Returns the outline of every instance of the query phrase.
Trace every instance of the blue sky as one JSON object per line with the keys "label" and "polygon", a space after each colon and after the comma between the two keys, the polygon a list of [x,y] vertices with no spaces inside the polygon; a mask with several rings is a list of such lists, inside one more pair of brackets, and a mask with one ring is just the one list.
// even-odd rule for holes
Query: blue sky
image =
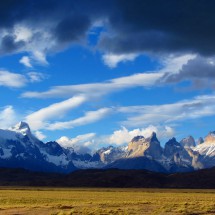
{"label": "blue sky", "polygon": [[[34,8],[26,1],[20,1],[29,11],[23,10],[14,3],[1,2],[4,9],[4,20],[0,25],[1,36],[0,41],[1,46],[0,67],[0,124],[1,128],[7,128],[22,120],[28,122],[33,132],[42,140],[46,141],[59,139],[67,144],[77,144],[93,148],[111,144],[123,145],[136,135],[148,136],[152,131],[156,131],[162,143],[174,135],[179,140],[188,135],[193,135],[196,139],[214,129],[215,102],[214,87],[215,59],[211,45],[214,41],[207,33],[215,18],[210,12],[210,7],[202,9],[210,15],[213,21],[208,22],[208,17],[203,14],[201,22],[196,30],[194,26],[196,13],[191,16],[177,6],[177,1],[170,2],[173,12],[167,12],[173,21],[166,23],[166,17],[162,16],[166,9],[161,7],[161,14],[156,14],[157,9],[148,1],[144,1],[145,5],[136,0],[130,8],[130,1],[123,5],[118,1],[104,1],[104,6],[97,1],[93,2],[94,9],[89,1],[62,1],[61,5],[54,0],[50,5],[40,1],[29,1],[35,4]],[[180,21],[173,11],[181,12],[182,16]],[[195,1],[190,1],[186,8],[192,8]],[[144,7],[148,7],[149,12],[143,15]],[[10,14],[18,14],[15,20]],[[197,33],[204,29],[202,36]],[[190,26],[190,32],[185,29]],[[198,11],[198,6],[193,7]],[[82,8],[87,8],[83,13]],[[69,10],[68,15],[64,10]]]}

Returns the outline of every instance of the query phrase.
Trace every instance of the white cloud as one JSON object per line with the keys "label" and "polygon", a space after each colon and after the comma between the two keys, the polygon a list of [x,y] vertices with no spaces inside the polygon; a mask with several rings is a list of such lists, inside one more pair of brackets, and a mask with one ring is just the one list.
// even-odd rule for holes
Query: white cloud
{"label": "white cloud", "polygon": [[48,64],[45,53],[41,51],[35,50],[37,51],[33,51],[32,55],[33,53],[33,58],[39,63],[44,65],[48,65]]}
{"label": "white cloud", "polygon": [[113,54],[104,54],[102,58],[104,62],[104,64],[111,68],[115,68],[120,62],[132,61],[136,59],[135,58],[139,55],[135,54],[119,54],[121,55]]}
{"label": "white cloud", "polygon": [[3,86],[15,88],[19,88],[25,86],[27,84],[27,80],[25,76],[17,73],[13,73],[8,71],[3,70],[1,71],[0,72],[0,86]]}
{"label": "white cloud", "polygon": [[86,133],[88,134],[79,135],[74,138],[69,138],[65,136],[63,136],[57,140],[56,140],[61,146],[65,148],[72,147],[76,144],[83,144],[87,143],[88,146],[88,142],[92,140],[96,135],[95,133]]}
{"label": "white cloud", "polygon": [[14,73],[4,70],[0,70],[0,86],[15,88],[19,88],[24,87],[29,83],[38,82],[43,81],[47,76],[41,73],[35,72],[30,72],[25,75],[20,74],[18,73]]}
{"label": "white cloud", "polygon": [[40,82],[44,80],[45,78],[46,80],[46,75],[42,74],[44,73],[34,72],[30,72],[28,73],[27,74],[27,75],[29,79],[29,81],[33,83],[34,82]]}
{"label": "white cloud", "polygon": [[162,138],[171,138],[175,135],[175,131],[173,127],[167,126],[165,126],[165,130],[161,130],[158,135],[159,136]]}
{"label": "white cloud", "polygon": [[44,25],[41,25],[34,28],[30,28],[29,26],[22,24],[15,25],[10,31],[4,30],[4,34],[1,34],[0,39],[4,37],[5,36],[10,36],[12,32],[15,38],[14,42],[18,43],[22,43],[22,45],[15,50],[16,53],[20,53],[25,52],[29,53],[31,56],[31,60],[28,58],[21,59],[22,62],[25,66],[30,67],[32,61],[34,61],[39,64],[42,65],[48,65],[48,63],[46,57],[47,51],[50,50],[55,47],[57,49],[56,45],[56,40],[54,40],[51,34],[51,32],[47,31],[47,27],[44,22]]}
{"label": "white cloud", "polygon": [[[124,128],[116,132],[117,136],[120,137],[120,133],[127,141],[131,136],[134,136],[140,133],[147,135],[146,133],[150,134],[152,130],[159,133],[159,135],[164,137],[168,133],[172,134],[175,131],[170,127],[167,126],[171,124],[169,123],[177,122],[199,118],[207,116],[212,116],[215,112],[215,95],[207,95],[203,96],[195,97],[191,100],[183,100],[172,104],[154,105],[130,106],[124,107],[120,107],[102,108],[95,111],[90,111],[86,112],[84,116],[68,121],[58,122],[47,124],[45,129],[54,130],[67,129],[95,122],[105,117],[110,114],[120,114],[126,119],[120,123],[123,125],[130,128],[141,127],[145,127],[149,125],[153,125],[155,126],[150,126],[144,129],[135,129],[129,132]],[[120,140],[118,141],[115,139],[116,143],[120,144]],[[162,135],[161,131],[165,131]]]}
{"label": "white cloud", "polygon": [[129,76],[113,79],[110,80],[106,82],[87,84],[74,85],[60,86],[53,87],[53,88],[45,92],[26,92],[22,94],[22,97],[31,98],[44,98],[65,97],[70,97],[76,94],[84,94],[88,96],[86,97],[99,97],[106,94],[113,92],[118,91],[125,89],[137,87],[148,87],[153,86],[156,82],[163,74],[157,73],[139,73],[141,74],[137,74]]}
{"label": "white cloud", "polygon": [[17,122],[19,119],[19,118],[14,109],[12,106],[7,106],[0,109],[0,129],[5,129],[10,127],[17,123]]}
{"label": "white cloud", "polygon": [[41,131],[35,131],[34,133],[37,138],[42,141],[42,140],[46,138],[48,136],[44,135]]}
{"label": "white cloud", "polygon": [[175,55],[167,57],[166,57],[162,59],[162,63],[164,67],[163,70],[164,73],[177,73],[182,69],[183,65],[185,65],[191,60],[196,58],[196,55],[194,54],[184,54],[186,55],[173,56]]}
{"label": "white cloud", "polygon": [[87,100],[86,99],[84,96],[76,96],[67,100],[57,103],[55,103],[47,107],[41,109],[27,116],[26,115],[26,120],[29,124],[33,130],[42,129],[46,128],[46,127],[49,123],[48,124],[48,120],[50,120],[63,117],[68,111],[78,106]]}
{"label": "white cloud", "polygon": [[182,67],[185,64],[190,60],[188,59],[192,59],[196,56],[190,55],[186,55],[182,56],[176,57],[169,59],[163,59],[163,68],[154,72],[150,71],[143,73],[137,73],[132,75],[108,80],[104,82],[74,85],[58,86],[53,87],[49,90],[44,92],[26,92],[22,94],[22,97],[31,98],[52,98],[69,97],[73,96],[77,94],[84,94],[88,97],[96,96],[99,97],[110,93],[115,92],[122,90],[138,87],[153,87],[158,86],[158,81],[165,73],[170,72],[178,72]]}
{"label": "white cloud", "polygon": [[91,123],[93,123],[99,120],[100,120],[105,117],[112,112],[112,109],[110,108],[102,108],[95,111],[89,111],[85,113],[85,115],[76,119],[64,122],[57,122],[50,124],[46,128],[46,129],[51,130],[55,130],[68,129],[79,126],[84,125]]}
{"label": "white cloud", "polygon": [[67,148],[72,147],[76,152],[81,154],[86,153],[90,153],[91,151],[88,147],[93,144],[94,140],[92,139],[97,135],[94,133],[86,133],[88,134],[79,135],[74,138],[69,138],[65,136],[63,136],[57,140],[55,141],[58,142],[62,147]]}
{"label": "white cloud", "polygon": [[159,126],[156,127],[152,125],[149,126],[141,129],[139,128],[131,130],[126,129],[128,128],[123,127],[119,130],[114,131],[112,135],[111,134],[109,138],[109,142],[110,144],[114,144],[121,145],[130,142],[132,138],[136,136],[141,136],[148,137],[153,133],[151,132],[156,132],[159,139],[165,138],[169,138],[173,137],[174,133],[174,129],[168,126],[163,127]]}
{"label": "white cloud", "polygon": [[101,148],[101,145],[105,146],[112,145],[119,145],[128,144],[131,140],[133,138],[136,136],[141,135],[145,137],[149,137],[152,133],[152,132],[156,132],[159,139],[160,140],[173,137],[175,133],[174,129],[172,127],[164,126],[153,126],[151,125],[145,128],[138,128],[131,130],[126,129],[128,128],[123,127],[120,129],[113,132],[113,134],[109,135],[102,136],[98,136],[94,133],[89,133],[81,135],[79,135],[73,138],[71,138],[64,136],[60,137],[56,142],[58,142],[62,147],[67,148],[71,147],[75,149],[76,152],[82,150],[84,150],[90,152],[90,149],[93,150]]}
{"label": "white cloud", "polygon": [[32,35],[32,31],[28,28],[24,26],[18,25],[16,25],[14,29],[14,34],[16,38],[15,40],[16,42],[21,41],[23,41],[28,42],[31,38],[33,34]]}
{"label": "white cloud", "polygon": [[20,60],[19,62],[25,66],[31,68],[32,68],[32,66],[30,58],[27,56],[23,56]]}
{"label": "white cloud", "polygon": [[195,97],[190,100],[184,100],[174,103],[170,104],[156,105],[130,106],[126,107],[119,107],[117,111],[126,115],[127,119],[122,123],[126,126],[133,127],[145,126],[151,124],[167,124],[171,122],[174,122],[186,120],[199,118],[207,116],[212,116],[215,112],[215,95],[207,95]]}
{"label": "white cloud", "polygon": [[119,78],[109,80],[105,82],[85,84],[54,87],[48,91],[44,92],[28,92],[22,95],[25,97],[34,97],[41,98],[56,97],[75,96],[71,99],[57,103],[41,109],[25,117],[34,130],[41,129],[54,130],[67,129],[95,122],[105,117],[111,113],[122,113],[127,118],[122,124],[129,127],[140,127],[147,126],[151,124],[155,125],[160,124],[163,122],[171,122],[170,118],[174,119],[178,114],[181,110],[180,106],[183,105],[183,101],[178,103],[154,106],[142,106],[120,107],[104,108],[94,111],[87,111],[84,116],[67,121],[56,121],[56,119],[63,117],[66,113],[68,111],[88,101],[93,97],[99,97],[106,94],[124,89],[135,87],[150,87],[155,86],[157,82],[164,73],[171,71],[176,72],[181,69],[184,64],[195,56],[192,55],[186,55],[172,58],[172,61],[162,60],[165,66],[156,72],[141,73]]}

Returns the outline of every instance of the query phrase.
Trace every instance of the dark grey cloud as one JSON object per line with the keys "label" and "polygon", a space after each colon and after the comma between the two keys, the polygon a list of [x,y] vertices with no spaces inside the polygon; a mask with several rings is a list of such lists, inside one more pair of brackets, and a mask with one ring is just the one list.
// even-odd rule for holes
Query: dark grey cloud
{"label": "dark grey cloud", "polygon": [[190,52],[199,53],[203,55],[213,55],[215,50],[215,15],[214,11],[215,5],[215,1],[211,0],[206,1],[202,0],[153,0],[136,0],[130,1],[118,0],[117,2],[118,14],[114,14],[110,19],[110,28],[114,34],[104,34],[100,41],[100,46],[102,50],[118,53],[149,52],[155,53]]}
{"label": "dark grey cloud", "polygon": [[192,87],[200,89],[201,88],[210,88],[210,87],[214,88],[215,86],[215,57],[208,58],[200,57],[202,56],[197,56],[197,57],[193,59],[188,61],[187,64],[183,65],[181,70],[180,70],[176,73],[165,73],[163,77],[159,81],[159,83],[165,83],[163,84],[170,83],[176,83],[184,81],[190,81],[192,85]]}
{"label": "dark grey cloud", "polygon": [[[197,53],[201,55],[210,56],[214,55],[215,49],[215,15],[214,11],[215,5],[215,0],[122,0],[32,0],[1,0],[0,5],[0,30],[7,30],[11,40],[14,36],[12,32],[15,25],[20,24],[28,26],[35,30],[34,34],[43,34],[45,31],[51,35],[51,40],[56,41],[53,50],[58,49],[55,47],[65,47],[65,44],[80,43],[86,38],[87,33],[95,21],[104,20],[106,32],[103,33],[97,46],[99,50],[116,54],[135,53],[141,53],[145,52],[158,54],[161,53],[182,53],[186,52]],[[9,48],[7,45],[1,46],[6,42],[0,42],[2,53],[7,53]],[[11,41],[10,45],[14,43],[14,52],[17,44],[14,38],[14,42]],[[27,46],[23,41],[22,46],[24,51]],[[37,38],[33,34],[32,38]],[[51,47],[45,47],[46,50]]]}
{"label": "dark grey cloud", "polygon": [[26,10],[22,7],[27,3],[26,0],[15,0],[17,1],[11,0],[2,0],[0,3],[0,27],[3,28],[9,28],[13,26],[14,24],[15,23],[21,20],[25,17],[25,11],[23,14],[23,10]]}
{"label": "dark grey cloud", "polygon": [[13,52],[18,50],[23,44],[24,46],[24,42],[22,41],[15,42],[14,37],[9,35],[5,36],[2,39],[1,43],[1,47],[2,49],[0,51],[1,54],[3,49],[4,53],[6,52],[7,53],[13,53]]}
{"label": "dark grey cloud", "polygon": [[[4,38],[0,38],[0,48],[2,54],[8,54],[13,50],[18,52],[20,48],[17,42],[14,30],[17,25],[25,26],[32,30],[33,34],[30,41],[22,41],[21,51],[30,51],[28,49],[37,43],[41,43],[38,46],[41,50],[42,44],[46,44],[54,41],[55,43],[54,47],[45,46],[43,50],[50,51],[47,49],[56,50],[59,48],[65,47],[65,42],[67,46],[71,43],[81,43],[85,37],[95,21],[106,17],[112,10],[109,8],[113,8],[112,1],[102,0],[104,1],[94,0],[90,1],[86,0],[78,0],[80,1],[72,0],[21,0],[2,0],[0,3],[0,32],[4,32]],[[18,49],[16,51],[16,44]],[[47,39],[47,41],[43,40]]]}
{"label": "dark grey cloud", "polygon": [[83,15],[79,15],[73,15],[69,17],[67,17],[58,23],[57,28],[56,26],[55,31],[54,33],[58,40],[64,42],[66,42],[78,40],[82,38],[90,27],[91,22],[90,21],[89,17]]}

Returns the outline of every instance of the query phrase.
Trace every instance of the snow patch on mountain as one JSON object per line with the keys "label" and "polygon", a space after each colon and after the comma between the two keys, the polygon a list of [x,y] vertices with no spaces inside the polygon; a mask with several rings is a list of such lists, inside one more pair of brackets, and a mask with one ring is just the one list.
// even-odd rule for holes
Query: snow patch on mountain
{"label": "snow patch on mountain", "polygon": [[200,153],[202,155],[210,157],[214,157],[215,155],[215,141],[213,144],[212,142],[209,146],[208,143],[203,143],[200,145],[198,145],[195,149],[194,147],[194,151],[196,151]]}
{"label": "snow patch on mountain", "polygon": [[195,141],[193,137],[191,136],[187,136],[189,137],[183,138],[180,142],[180,144],[184,147],[195,147],[196,143],[195,145]]}
{"label": "snow patch on mountain", "polygon": [[0,153],[0,158],[5,159],[7,159],[11,157],[12,156],[11,149],[2,149],[2,153]]}
{"label": "snow patch on mountain", "polygon": [[60,156],[52,155],[42,150],[42,154],[44,155],[45,159],[46,160],[51,163],[55,164],[57,166],[64,166],[68,165],[69,162],[66,155],[64,154],[58,155]]}
{"label": "snow patch on mountain", "polygon": [[[6,130],[0,130],[0,158],[1,162],[3,162],[4,166],[10,165],[8,166],[14,165],[14,167],[21,167],[39,171],[40,170],[65,172],[66,168],[70,170],[75,169],[75,168],[71,161],[69,161],[67,156],[64,152],[64,149],[60,145],[55,142],[48,143],[46,144],[37,139],[31,132],[30,128],[28,124],[24,122],[21,122],[16,125]],[[8,160],[8,164],[3,161],[4,160]],[[9,163],[12,162],[12,164]]]}
{"label": "snow patch on mountain", "polygon": [[21,133],[23,136],[28,135],[32,134],[31,133],[30,128],[28,124],[24,122],[20,122],[14,126],[8,129],[17,133]]}
{"label": "snow patch on mountain", "polygon": [[[77,168],[83,169],[94,168],[128,168],[141,169],[141,168],[158,171],[179,172],[191,171],[195,169],[200,169],[215,166],[215,132],[210,132],[205,138],[204,142],[195,146],[195,142],[192,136],[189,136],[183,139],[179,142],[174,138],[171,139],[166,143],[164,149],[160,144],[155,132],[152,132],[151,136],[146,138],[144,136],[140,135],[133,137],[127,146],[110,146],[99,149],[91,153],[85,150],[77,150],[78,143],[86,144],[86,138],[92,138],[96,135],[93,132],[85,135],[79,135],[74,139],[62,138],[58,141],[62,144],[60,145],[56,141],[44,143],[38,139],[32,134],[28,124],[24,122],[21,122],[16,125],[6,130],[0,129],[0,165],[8,166],[20,167],[38,171],[46,171],[69,172],[74,170]],[[68,142],[62,142],[66,140]]]}
{"label": "snow patch on mountain", "polygon": [[17,138],[16,133],[13,132],[9,130],[4,130],[0,129],[0,141],[7,140],[17,140]]}

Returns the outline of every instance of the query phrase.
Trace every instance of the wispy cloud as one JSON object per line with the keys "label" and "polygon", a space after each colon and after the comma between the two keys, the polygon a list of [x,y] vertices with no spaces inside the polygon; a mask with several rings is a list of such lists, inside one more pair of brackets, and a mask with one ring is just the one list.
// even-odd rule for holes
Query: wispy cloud
{"label": "wispy cloud", "polygon": [[9,72],[10,71],[1,70],[0,73],[0,86],[10,87],[15,88],[20,88],[26,85],[28,81],[27,80],[25,76],[21,74]]}
{"label": "wispy cloud", "polygon": [[49,120],[51,120],[63,117],[68,111],[78,106],[87,100],[86,99],[84,96],[76,96],[67,100],[57,103],[55,103],[47,107],[41,109],[27,116],[26,117],[26,121],[29,123],[33,130],[41,129],[45,129],[48,124]]}
{"label": "wispy cloud", "polygon": [[[128,118],[123,123],[130,126],[142,125],[141,121],[148,125],[156,123],[162,120],[166,120],[169,115],[171,107],[175,108],[176,104],[165,105],[157,107],[151,106],[143,106],[121,107],[106,107],[96,110],[90,110],[85,112],[85,115],[75,119],[64,121],[55,121],[64,116],[70,110],[81,105],[94,97],[100,97],[107,94],[118,91],[135,87],[156,87],[156,84],[161,77],[169,71],[177,73],[189,60],[194,58],[196,56],[190,55],[183,55],[185,56],[180,56],[163,59],[164,66],[156,72],[141,73],[132,75],[109,80],[105,82],[63,86],[58,86],[44,92],[27,92],[22,95],[24,97],[42,98],[69,97],[73,97],[59,103],[55,103],[47,107],[41,109],[27,116],[26,119],[34,130],[40,129],[53,130],[60,130],[67,129],[95,122],[102,119],[112,113],[124,113],[124,116]],[[156,113],[157,108],[161,108],[163,111]],[[37,78],[37,74],[32,74],[34,79]],[[174,118],[176,112],[174,112]]]}
{"label": "wispy cloud", "polygon": [[44,65],[48,65],[48,61],[47,61],[45,53],[41,51],[35,50],[37,51],[33,51],[32,53],[33,57],[34,60],[40,64]]}
{"label": "wispy cloud", "polygon": [[155,125],[158,124],[167,124],[172,122],[176,122],[186,120],[200,118],[202,117],[215,115],[215,95],[207,95],[203,96],[199,96],[194,98],[190,100],[184,100],[174,103],[170,104],[156,105],[150,105],[136,106],[122,107],[118,108],[118,112],[125,114],[126,120],[122,122],[124,126],[134,127],[145,126],[151,124]]}
{"label": "wispy cloud", "polygon": [[32,68],[32,66],[30,58],[27,56],[23,56],[20,60],[19,62],[25,66],[31,68]]}
{"label": "wispy cloud", "polygon": [[106,82],[97,83],[85,84],[76,85],[58,86],[54,87],[47,91],[43,92],[26,92],[22,94],[22,97],[29,98],[52,98],[59,97],[57,98],[66,97],[70,97],[76,94],[86,94],[89,96],[99,96],[107,94],[112,92],[119,91],[125,89],[141,86],[144,87],[149,87],[153,85],[161,76],[162,78],[162,74],[156,73],[140,73],[142,74],[137,74],[125,77],[114,79],[112,79]]}
{"label": "wispy cloud", "polygon": [[47,77],[48,76],[44,74],[39,72],[29,72],[28,71],[27,76],[29,80],[29,82],[33,82],[32,83],[36,82],[40,82],[46,79]]}
{"label": "wispy cloud", "polygon": [[46,128],[48,130],[59,130],[68,129],[79,126],[85,125],[96,122],[102,119],[108,115],[112,112],[112,109],[110,108],[103,108],[93,111],[87,111],[84,116],[78,118],[73,120],[62,122],[57,122],[49,124]]}
{"label": "wispy cloud", "polygon": [[124,62],[131,61],[135,60],[138,55],[136,54],[119,54],[121,55],[113,54],[104,54],[102,58],[105,64],[106,65],[111,68],[115,68],[120,62]]}
{"label": "wispy cloud", "polygon": [[93,83],[76,85],[62,86],[57,86],[47,91],[43,92],[27,92],[22,95],[23,97],[34,98],[60,98],[71,97],[73,98],[57,103],[53,104],[47,107],[41,109],[33,113],[26,117],[27,121],[32,125],[33,129],[37,129],[41,128],[49,130],[58,130],[67,129],[95,122],[103,118],[111,113],[115,113],[120,112],[122,108],[121,109],[105,107],[97,110],[92,111],[90,110],[85,113],[85,115],[75,119],[64,121],[56,121],[61,115],[65,115],[68,111],[74,108],[79,106],[95,97],[100,97],[104,95],[123,90],[135,87],[155,87],[158,80],[166,73],[171,71],[176,72],[188,61],[194,57],[193,55],[184,55],[186,56],[171,57],[171,59],[163,59],[164,66],[156,72],[141,73],[123,77],[112,79],[105,82],[97,83]]}
{"label": "wispy cloud", "polygon": [[53,87],[49,90],[44,92],[26,92],[22,94],[22,97],[29,98],[56,98],[54,97],[61,98],[70,97],[77,94],[84,94],[91,97],[94,96],[102,96],[114,92],[137,87],[155,87],[158,85],[158,81],[162,77],[168,72],[177,73],[182,67],[182,66],[195,57],[194,55],[185,55],[181,56],[173,57],[162,59],[163,67],[160,69],[153,72],[149,71],[144,73],[137,73],[133,75],[127,76],[122,77],[108,80],[104,82],[74,85],[57,86]]}
{"label": "wispy cloud", "polygon": [[27,84],[36,82],[40,82],[47,78],[47,75],[43,74],[39,72],[29,72],[25,74],[14,73],[6,70],[0,70],[0,86],[2,86],[12,88],[21,88],[26,86]]}

